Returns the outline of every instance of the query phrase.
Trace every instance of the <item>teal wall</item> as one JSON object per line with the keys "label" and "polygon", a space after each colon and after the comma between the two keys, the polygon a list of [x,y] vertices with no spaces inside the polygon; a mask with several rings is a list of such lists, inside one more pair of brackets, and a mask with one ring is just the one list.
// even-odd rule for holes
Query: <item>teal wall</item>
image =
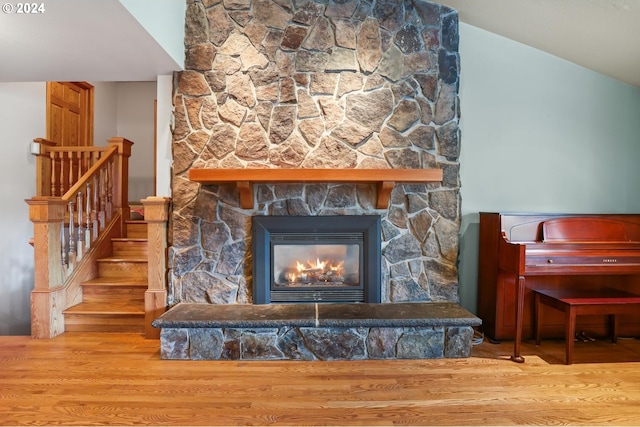
{"label": "teal wall", "polygon": [[475,313],[477,301],[477,274],[479,211],[598,213],[640,213],[640,168],[636,164],[640,158],[640,90],[527,46],[465,24],[460,24],[461,85],[459,94],[461,105],[461,180],[462,218],[459,267],[461,305]]}

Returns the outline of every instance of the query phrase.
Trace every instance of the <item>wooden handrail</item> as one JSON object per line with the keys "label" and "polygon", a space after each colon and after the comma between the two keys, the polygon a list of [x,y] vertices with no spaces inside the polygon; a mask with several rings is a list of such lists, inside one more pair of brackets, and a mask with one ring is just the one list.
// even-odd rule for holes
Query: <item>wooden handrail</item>
{"label": "wooden handrail", "polygon": [[48,140],[43,138],[35,138],[33,141],[40,144],[53,147],[57,146],[57,143],[53,141]]}
{"label": "wooden handrail", "polygon": [[239,191],[241,206],[245,209],[252,209],[254,205],[253,190],[253,183],[318,183],[322,182],[331,183],[377,183],[378,195],[376,209],[383,209],[388,206],[391,193],[396,183],[425,183],[442,181],[443,173],[441,169],[224,169],[192,168],[189,172],[189,180],[203,184],[235,183]]}
{"label": "wooden handrail", "polygon": [[83,153],[102,152],[106,152],[111,148],[108,146],[99,147],[87,146],[70,147],[66,146],[47,146],[46,152],[58,152],[65,153],[70,152]]}

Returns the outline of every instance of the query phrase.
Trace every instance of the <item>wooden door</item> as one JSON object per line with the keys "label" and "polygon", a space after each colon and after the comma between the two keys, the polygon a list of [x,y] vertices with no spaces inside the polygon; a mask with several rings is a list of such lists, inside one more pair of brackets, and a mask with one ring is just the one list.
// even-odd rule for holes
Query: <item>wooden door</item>
{"label": "wooden door", "polygon": [[47,132],[46,139],[56,142],[58,146],[93,146],[93,86],[85,82],[47,82]]}

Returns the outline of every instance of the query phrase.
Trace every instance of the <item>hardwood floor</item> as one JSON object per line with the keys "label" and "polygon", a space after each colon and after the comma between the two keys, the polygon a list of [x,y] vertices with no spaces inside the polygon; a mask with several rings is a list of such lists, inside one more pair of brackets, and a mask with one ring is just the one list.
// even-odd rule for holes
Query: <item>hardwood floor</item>
{"label": "hardwood floor", "polygon": [[472,357],[465,359],[442,359],[419,361],[298,362],[286,361],[257,362],[197,361],[164,361],[159,358],[159,340],[146,340],[139,334],[78,333],[67,333],[52,340],[35,340],[28,337],[0,337],[0,425],[396,425],[640,425],[640,340],[621,339],[616,346],[603,340],[576,343],[574,365],[564,366],[564,342],[547,340],[538,348],[530,340],[523,343],[524,365],[506,360],[512,349],[511,341],[496,345],[486,342],[474,347]]}

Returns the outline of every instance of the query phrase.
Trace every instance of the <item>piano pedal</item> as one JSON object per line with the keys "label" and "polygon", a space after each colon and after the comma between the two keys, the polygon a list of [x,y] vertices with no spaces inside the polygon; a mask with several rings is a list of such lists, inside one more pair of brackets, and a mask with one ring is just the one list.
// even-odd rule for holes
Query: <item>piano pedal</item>
{"label": "piano pedal", "polygon": [[583,341],[584,342],[594,342],[597,340],[586,333],[587,332],[582,331],[577,334],[577,337]]}

